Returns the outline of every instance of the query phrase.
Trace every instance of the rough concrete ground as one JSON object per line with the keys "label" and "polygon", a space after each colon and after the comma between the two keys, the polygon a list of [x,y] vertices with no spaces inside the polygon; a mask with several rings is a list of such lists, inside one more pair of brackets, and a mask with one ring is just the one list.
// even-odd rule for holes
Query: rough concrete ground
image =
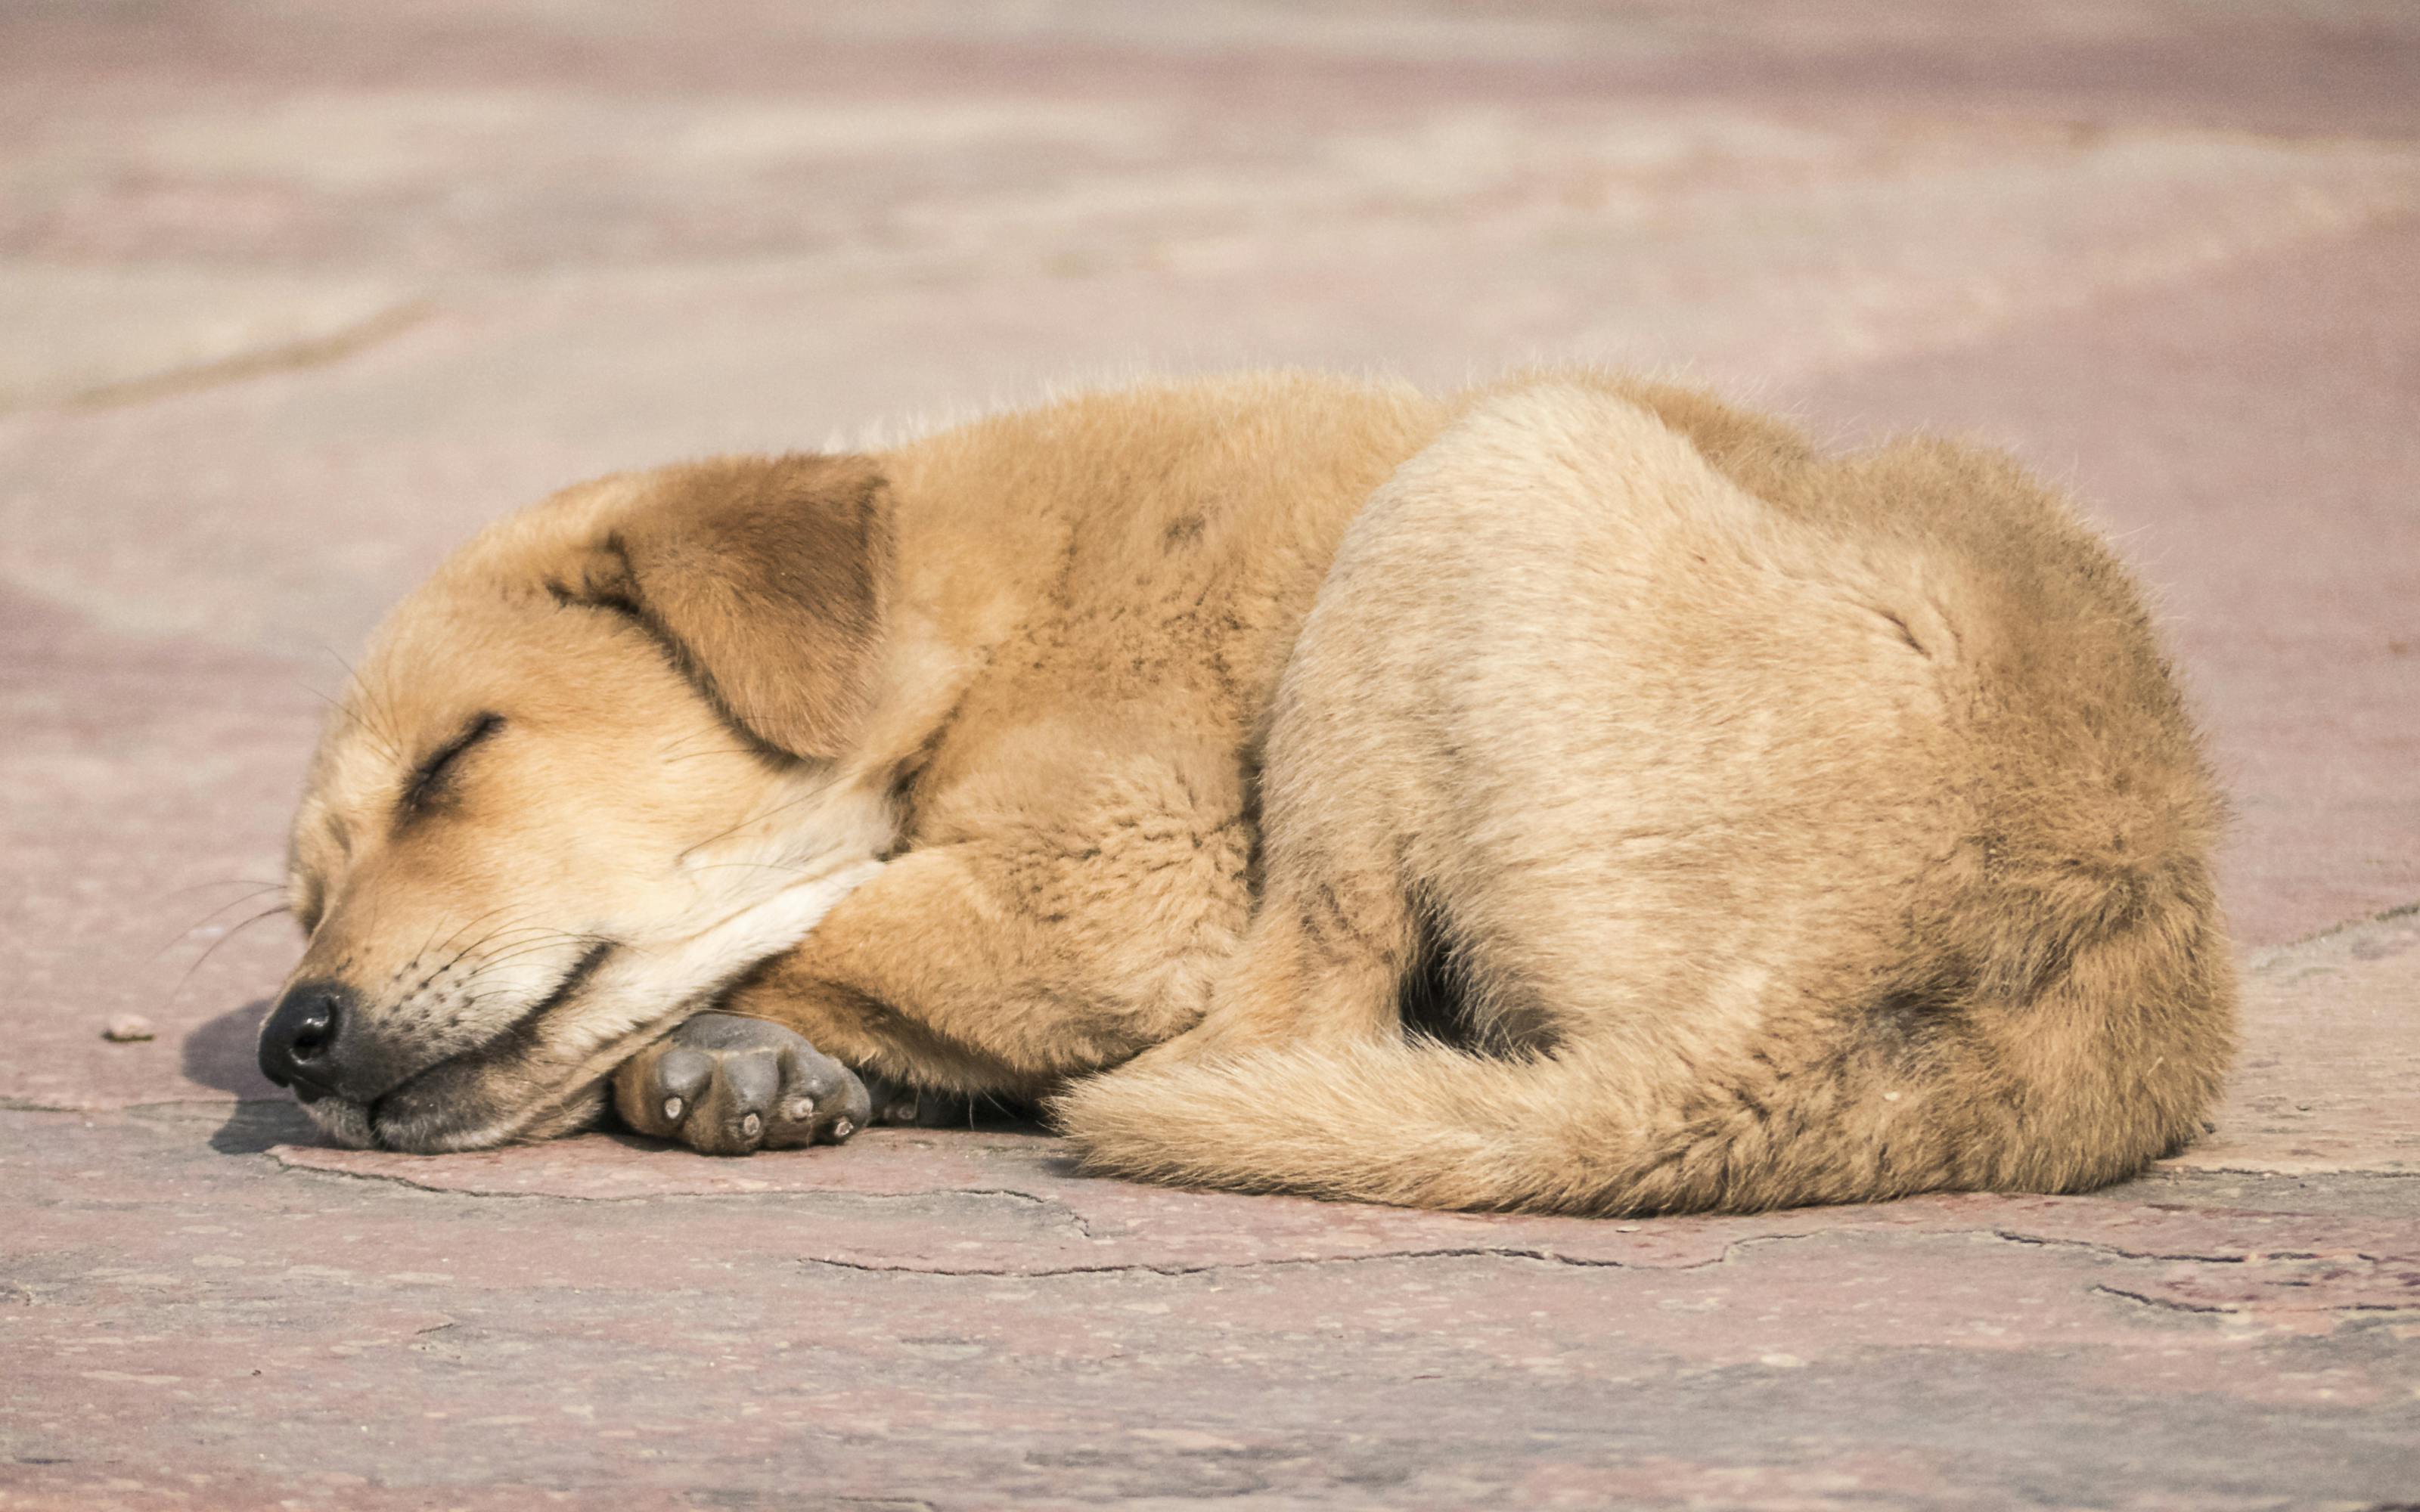
{"label": "rough concrete ground", "polygon": [[[0,1506],[1163,1505],[2372,1508],[2420,1497],[2420,13],[2388,0],[2211,4],[1425,6],[115,5],[34,0],[0,23]],[[278,871],[281,828],[323,694],[380,609],[477,522],[577,476],[710,450],[788,447],[1036,393],[1050,379],[1264,360],[1386,367],[1439,382],[1540,354],[1678,366],[1793,410],[1841,440],[1916,424],[1987,433],[2069,483],[2153,582],[2241,807],[2226,883],[2249,976],[2247,1052],[2213,1136],[2135,1183],[2081,1199],[1942,1197],[1873,1208],[1627,1224],[1443,1215],[1140,1189],[1076,1178],[1038,1134],[875,1133],[846,1149],[721,1164],[610,1137],[435,1160],[327,1150],[250,1068],[252,1024],[294,948],[280,920],[234,934]],[[101,1022],[135,1011],[160,1026],[150,1043],[103,1042]]]}

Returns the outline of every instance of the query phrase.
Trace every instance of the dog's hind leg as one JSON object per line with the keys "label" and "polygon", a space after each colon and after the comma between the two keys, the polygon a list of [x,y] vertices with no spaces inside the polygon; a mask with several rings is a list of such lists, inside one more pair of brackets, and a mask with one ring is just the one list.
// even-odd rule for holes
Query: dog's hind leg
{"label": "dog's hind leg", "polygon": [[1052,1109],[1093,1169],[1179,1182],[1423,1205],[1619,1213],[1871,1199],[1938,1188],[2073,1191],[2128,1174],[2190,1130],[2217,1086],[2233,1010],[2206,865],[2214,803],[2125,579],[2053,501],[2004,467],[1927,449],[1887,453],[1838,474],[1825,510],[1776,508],[1723,478],[1693,446],[1635,408],[1580,389],[1543,387],[1479,409],[1403,470],[1357,517],[1296,652],[1268,767],[1270,898],[1317,896],[1319,867],[1421,904],[1499,1056],[1368,1029],[1382,1011],[1350,971],[1357,1023],[1281,964],[1305,933],[1287,917],[1254,921],[1253,956],[1219,983],[1203,1026],[1163,1051],[1075,1086]]}
{"label": "dog's hind leg", "polygon": [[1138,1057],[1140,1066],[1167,1065],[1310,1040],[1365,1041],[1388,1037],[1398,1029],[1400,992],[1424,944],[1403,876],[1389,815],[1400,815],[1403,774],[1385,740],[1370,738],[1386,721],[1355,680],[1338,673],[1356,660],[1353,649],[1336,643],[1349,633],[1313,612],[1280,692],[1263,761],[1263,887],[1239,952],[1210,987],[1208,1010],[1198,1026]]}

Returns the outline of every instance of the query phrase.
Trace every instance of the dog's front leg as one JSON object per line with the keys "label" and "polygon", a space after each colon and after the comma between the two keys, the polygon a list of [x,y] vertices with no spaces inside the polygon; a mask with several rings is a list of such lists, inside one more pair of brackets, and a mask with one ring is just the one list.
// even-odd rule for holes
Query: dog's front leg
{"label": "dog's front leg", "polygon": [[[1204,860],[1188,840],[1172,866],[1161,856],[1122,856],[1060,836],[1046,853],[1001,840],[947,845],[903,855],[836,906],[802,943],[762,965],[718,1004],[728,1013],[700,1016],[616,1073],[616,1103],[632,1127],[718,1153],[833,1140],[849,1096],[819,1066],[925,1091],[1036,1101],[1074,1075],[1119,1063],[1197,1021],[1215,967],[1233,949],[1241,918],[1240,861]],[[776,1122],[785,1095],[812,1110]]]}

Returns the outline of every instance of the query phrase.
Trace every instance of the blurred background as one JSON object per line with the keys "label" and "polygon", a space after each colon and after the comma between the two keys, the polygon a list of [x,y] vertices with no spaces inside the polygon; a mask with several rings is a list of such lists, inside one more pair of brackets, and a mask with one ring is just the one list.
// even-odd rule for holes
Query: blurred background
{"label": "blurred background", "polygon": [[[723,3],[441,0],[373,5],[13,0],[0,15],[0,984],[58,1020],[0,1075],[0,1096],[68,1107],[211,1088],[255,1095],[246,1010],[292,956],[274,920],[179,980],[279,873],[283,826],[321,704],[380,609],[480,521],[586,474],[722,450],[814,447],[1038,396],[1051,384],[1248,363],[1342,365],[1446,384],[1544,357],[1665,368],[1792,413],[1837,443],[1916,424],[1999,440],[2073,490],[2152,582],[2242,805],[2227,889],[2243,939],[2259,947],[2420,897],[2420,8],[2398,0],[1585,4]],[[90,1026],[118,1009],[151,1013],[182,1058],[106,1050]]]}

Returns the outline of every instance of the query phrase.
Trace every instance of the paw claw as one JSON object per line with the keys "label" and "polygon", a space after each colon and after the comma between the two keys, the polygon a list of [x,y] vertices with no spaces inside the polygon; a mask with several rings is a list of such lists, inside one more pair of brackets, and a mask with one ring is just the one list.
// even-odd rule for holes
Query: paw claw
{"label": "paw claw", "polygon": [[615,1073],[616,1102],[626,1122],[639,1133],[676,1141],[706,1154],[748,1154],[759,1149],[791,1149],[843,1140],[865,1122],[871,1106],[865,1088],[855,1075],[779,1024],[734,1014],[707,1013],[692,1018]]}

